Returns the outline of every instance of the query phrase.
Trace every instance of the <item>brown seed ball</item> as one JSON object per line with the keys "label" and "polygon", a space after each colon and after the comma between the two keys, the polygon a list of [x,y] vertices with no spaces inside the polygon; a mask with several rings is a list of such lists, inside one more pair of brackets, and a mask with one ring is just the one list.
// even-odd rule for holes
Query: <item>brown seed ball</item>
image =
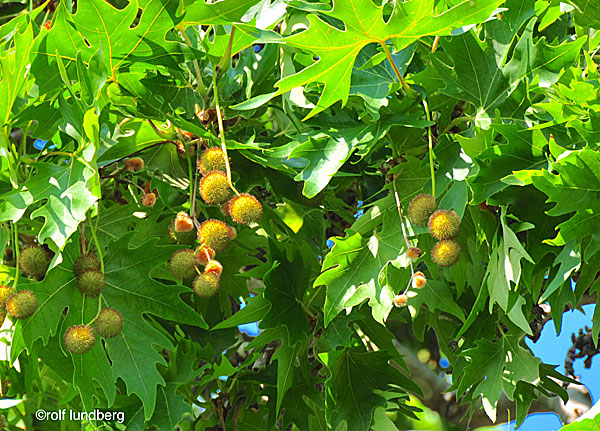
{"label": "brown seed ball", "polygon": [[20,290],[8,297],[6,304],[6,309],[11,315],[17,319],[24,319],[33,315],[37,309],[38,303],[36,295],[30,290]]}
{"label": "brown seed ball", "polygon": [[93,270],[100,270],[101,266],[99,261],[96,255],[91,253],[83,254],[76,259],[73,266],[73,271],[76,277],[79,277],[84,271],[92,269]]}
{"label": "brown seed ball", "polygon": [[205,246],[202,246],[197,248],[195,252],[196,260],[197,264],[202,265],[206,265],[209,261],[213,259],[215,255],[216,254],[214,250]]}
{"label": "brown seed ball", "polygon": [[144,194],[141,200],[142,205],[146,206],[147,207],[152,207],[155,205],[156,201],[156,195],[153,193],[147,193],[145,194]]}
{"label": "brown seed ball", "polygon": [[82,354],[90,351],[96,342],[95,329],[88,325],[74,325],[67,329],[64,336],[64,344],[69,351],[74,354]]}
{"label": "brown seed ball", "polygon": [[408,258],[412,259],[416,259],[420,257],[422,255],[422,251],[420,248],[416,247],[410,247],[407,252],[407,254]]}
{"label": "brown seed ball", "polygon": [[222,221],[214,219],[209,219],[202,223],[198,231],[198,238],[201,244],[206,246],[218,253],[226,249],[230,242],[228,226]]}
{"label": "brown seed ball", "polygon": [[77,280],[77,287],[79,291],[82,295],[94,298],[99,296],[103,290],[106,284],[104,275],[100,270],[89,269],[81,273],[81,274]]}
{"label": "brown seed ball", "polygon": [[228,236],[230,240],[231,240],[235,239],[237,235],[237,231],[234,227],[230,226],[228,226]]}
{"label": "brown seed ball", "polygon": [[262,214],[262,207],[257,198],[252,195],[246,193],[242,193],[231,200],[229,204],[229,213],[234,221],[240,224],[246,225],[258,222]]}
{"label": "brown seed ball", "polygon": [[144,160],[138,157],[134,157],[124,161],[124,165],[126,169],[130,172],[136,172],[141,171],[144,167]]}
{"label": "brown seed ball", "polygon": [[412,280],[412,287],[416,289],[418,289],[422,288],[426,285],[427,281],[426,277],[423,273],[419,271],[414,274]]}
{"label": "brown seed ball", "polygon": [[174,223],[174,228],[176,232],[188,232],[192,230],[194,226],[192,218],[184,211],[180,211],[176,216]]}
{"label": "brown seed ball", "polygon": [[393,299],[394,305],[397,307],[405,307],[407,304],[408,300],[408,296],[405,294],[399,294],[401,295],[396,295]]}
{"label": "brown seed ball", "polygon": [[437,203],[433,197],[433,196],[426,194],[421,194],[413,198],[410,203],[408,209],[408,214],[410,219],[415,225],[420,226],[426,226],[430,216],[437,208]]}
{"label": "brown seed ball", "polygon": [[230,197],[231,191],[228,178],[226,174],[220,171],[211,171],[202,178],[199,187],[200,194],[203,200],[209,205],[219,205],[225,202]]}
{"label": "brown seed ball", "polygon": [[431,252],[431,256],[433,261],[440,266],[444,267],[448,267],[453,265],[459,260],[462,250],[460,244],[456,240],[450,239],[448,240],[442,240],[437,243],[434,247]]}
{"label": "brown seed ball", "polygon": [[123,327],[123,319],[121,314],[118,310],[111,308],[103,308],[94,322],[94,324],[97,334],[105,338],[112,338],[118,335],[121,331]]}
{"label": "brown seed ball", "polygon": [[436,210],[430,217],[428,221],[428,228],[431,235],[438,240],[444,240],[454,238],[460,233],[460,220],[456,212],[449,210]]}
{"label": "brown seed ball", "polygon": [[190,249],[185,249],[176,251],[172,256],[169,263],[169,268],[174,277],[178,279],[188,279],[193,277],[197,274],[196,269],[196,257],[194,251]]}
{"label": "brown seed ball", "polygon": [[193,283],[193,287],[194,293],[200,297],[206,298],[211,297],[215,295],[219,289],[220,285],[220,281],[218,276],[212,273],[202,273],[195,278]]}
{"label": "brown seed ball", "polygon": [[202,175],[206,175],[208,173],[212,171],[226,171],[226,163],[224,154],[221,148],[217,147],[210,147],[205,150],[201,155],[198,161],[198,169]]}

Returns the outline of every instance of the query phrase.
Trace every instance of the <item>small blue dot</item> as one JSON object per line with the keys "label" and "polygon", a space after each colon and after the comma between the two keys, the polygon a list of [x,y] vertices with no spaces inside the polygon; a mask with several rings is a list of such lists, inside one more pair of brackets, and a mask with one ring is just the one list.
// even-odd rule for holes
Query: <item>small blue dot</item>
{"label": "small blue dot", "polygon": [[445,368],[446,368],[450,365],[448,360],[445,358],[441,358],[439,362],[440,367]]}
{"label": "small blue dot", "polygon": [[335,243],[331,239],[327,239],[327,240],[326,244],[328,248],[329,248],[333,247]]}

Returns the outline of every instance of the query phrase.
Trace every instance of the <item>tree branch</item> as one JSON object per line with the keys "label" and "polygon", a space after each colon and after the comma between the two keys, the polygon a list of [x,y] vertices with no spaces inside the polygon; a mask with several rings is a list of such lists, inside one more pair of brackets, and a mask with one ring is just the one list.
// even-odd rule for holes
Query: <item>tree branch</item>
{"label": "tree branch", "polygon": [[[415,354],[396,340],[392,341],[403,358],[410,372],[409,377],[418,384],[425,396],[419,398],[425,406],[437,412],[443,417],[451,422],[465,426],[469,425],[474,428],[494,425],[482,408],[481,401],[474,406],[473,416],[469,422],[468,404],[460,405],[455,392],[446,392],[451,385],[446,380],[424,364],[420,362]],[[565,405],[558,396],[551,397],[542,396],[532,402],[529,413],[552,412],[557,414],[563,423],[570,423],[574,421],[591,407],[591,397],[585,386],[571,385],[568,390],[569,400]],[[515,403],[503,394],[498,403],[496,423],[503,423],[509,420],[508,411],[512,412],[509,419],[515,419]],[[406,370],[398,366],[396,368],[406,374]]]}

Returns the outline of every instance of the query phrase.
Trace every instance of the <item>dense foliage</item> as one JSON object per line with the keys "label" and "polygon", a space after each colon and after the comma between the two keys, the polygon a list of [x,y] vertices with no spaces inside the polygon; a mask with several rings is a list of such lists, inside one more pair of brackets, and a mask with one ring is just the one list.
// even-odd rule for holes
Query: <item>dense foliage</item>
{"label": "dense foliage", "polygon": [[[596,0],[382,0],[180,0],[66,0],[45,2],[0,2],[0,295],[8,356],[0,364],[1,419],[10,430],[94,429],[161,430],[333,430],[460,429],[510,418],[522,423],[531,405],[557,396],[566,402],[576,382],[534,356],[523,340],[537,338],[547,321],[559,332],[564,311],[596,301],[600,253],[600,83],[596,61],[600,55],[600,3]],[[600,309],[596,308],[593,327],[564,350],[569,362],[598,353]],[[124,412],[124,419],[64,422],[38,416],[37,412],[80,411]],[[241,332],[237,326],[258,321],[261,332],[255,338]],[[592,428],[592,418],[568,426],[572,431]],[[442,417],[426,422],[432,410]]]}

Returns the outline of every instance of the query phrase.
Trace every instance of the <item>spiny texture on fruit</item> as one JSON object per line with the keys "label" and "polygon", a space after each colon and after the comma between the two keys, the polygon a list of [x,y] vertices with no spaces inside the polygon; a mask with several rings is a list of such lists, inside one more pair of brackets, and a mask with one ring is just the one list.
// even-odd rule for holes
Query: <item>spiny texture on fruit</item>
{"label": "spiny texture on fruit", "polygon": [[185,249],[174,252],[169,262],[169,268],[174,277],[180,279],[188,279],[192,277],[197,274],[195,265],[196,263],[196,258],[194,250],[189,249]]}
{"label": "spiny texture on fruit", "polygon": [[220,286],[220,280],[218,276],[212,273],[202,273],[195,278],[193,282],[193,289],[195,294],[201,297],[206,298],[214,296],[217,292]]}
{"label": "spiny texture on fruit", "polygon": [[433,261],[437,264],[443,267],[453,266],[459,260],[462,249],[460,245],[457,241],[452,239],[447,240],[442,240],[436,243],[431,252],[431,256]]}
{"label": "spiny texture on fruit", "polygon": [[11,287],[6,285],[0,285],[0,308],[4,308],[9,297],[15,292],[14,288]]}
{"label": "spiny texture on fruit", "polygon": [[217,275],[219,277],[221,276],[223,269],[223,267],[221,263],[216,260],[212,260],[207,263],[205,268],[203,272],[207,274],[210,273]]}
{"label": "spiny texture on fruit", "polygon": [[82,354],[88,352],[94,345],[96,341],[95,332],[94,328],[88,325],[74,325],[67,329],[64,336],[64,344],[69,351],[74,354]]}
{"label": "spiny texture on fruit", "polygon": [[222,221],[214,219],[209,219],[202,223],[198,231],[198,238],[202,245],[204,245],[212,249],[217,253],[222,251],[229,245],[230,239],[228,226]]}
{"label": "spiny texture on fruit", "polygon": [[408,300],[408,296],[405,294],[398,294],[400,295],[396,295],[393,299],[394,305],[397,307],[403,307],[407,305]]}
{"label": "spiny texture on fruit", "polygon": [[262,213],[262,207],[257,198],[252,195],[246,193],[242,193],[231,200],[229,204],[229,213],[234,221],[240,224],[246,225],[258,222]]}
{"label": "spiny texture on fruit", "polygon": [[226,174],[220,171],[211,171],[203,177],[200,182],[199,189],[202,199],[209,205],[219,205],[225,202],[230,196],[231,191],[228,179]]}
{"label": "spiny texture on fruit", "polygon": [[37,298],[33,292],[29,290],[21,290],[14,293],[7,299],[6,306],[7,311],[14,317],[18,319],[23,319],[29,317],[34,314],[34,313],[37,308],[38,302]]}
{"label": "spiny texture on fruit", "polygon": [[146,206],[147,207],[152,207],[155,205],[156,201],[156,195],[152,192],[144,194],[141,200],[142,205]]}
{"label": "spiny texture on fruit", "polygon": [[200,265],[206,265],[209,261],[213,259],[215,255],[216,254],[214,250],[208,247],[204,246],[201,246],[196,249],[195,253],[196,257],[196,262]]}
{"label": "spiny texture on fruit", "polygon": [[28,275],[40,279],[46,274],[50,259],[47,252],[40,245],[32,245],[23,249],[19,257],[19,268]]}
{"label": "spiny texture on fruit", "polygon": [[416,289],[419,289],[425,286],[427,282],[427,280],[425,276],[422,272],[418,271],[413,275],[412,282],[412,287]]}
{"label": "spiny texture on fruit", "polygon": [[421,194],[413,198],[409,205],[408,210],[408,214],[410,219],[415,225],[422,226],[426,226],[430,216],[437,208],[437,203],[433,197],[433,196],[426,194]]}
{"label": "spiny texture on fruit", "polygon": [[118,310],[111,308],[103,308],[94,322],[94,324],[97,334],[105,338],[112,338],[118,335],[121,331],[123,327],[123,319],[121,314]]}
{"label": "spiny texture on fruit", "polygon": [[430,234],[438,240],[442,240],[454,238],[460,233],[460,220],[457,214],[451,210],[437,210],[429,217],[428,226]]}
{"label": "spiny texture on fruit", "polygon": [[407,252],[407,254],[408,258],[412,259],[416,259],[420,257],[422,255],[422,251],[420,248],[416,247],[410,247]]}
{"label": "spiny texture on fruit", "polygon": [[82,272],[77,281],[77,288],[81,294],[90,297],[98,297],[104,288],[105,286],[105,279],[104,275],[101,271],[93,269],[89,269]]}
{"label": "spiny texture on fruit", "polygon": [[76,277],[79,277],[84,271],[92,269],[93,270],[100,270],[100,263],[96,255],[91,253],[83,254],[76,259],[73,266],[73,271]]}
{"label": "spiny texture on fruit", "polygon": [[144,162],[141,158],[137,157],[133,157],[124,161],[124,165],[126,169],[130,172],[136,172],[142,170],[144,167]]}
{"label": "spiny texture on fruit", "polygon": [[198,161],[198,169],[202,175],[206,175],[208,172],[215,171],[219,171],[226,172],[226,163],[225,159],[224,154],[221,148],[217,147],[210,147],[205,150],[201,155]]}

